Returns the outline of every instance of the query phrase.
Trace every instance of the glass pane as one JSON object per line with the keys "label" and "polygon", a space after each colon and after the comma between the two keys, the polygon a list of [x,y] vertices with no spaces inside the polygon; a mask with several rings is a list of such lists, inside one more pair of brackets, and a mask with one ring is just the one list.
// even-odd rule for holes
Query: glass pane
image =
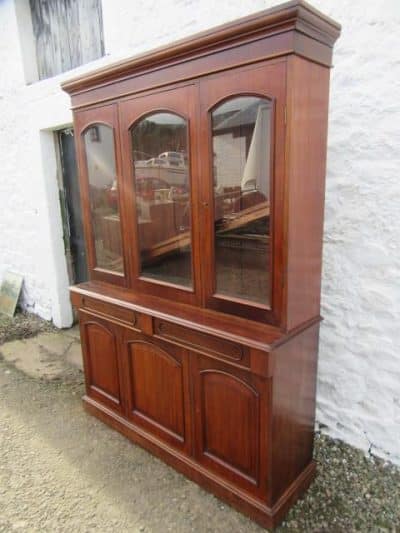
{"label": "glass pane", "polygon": [[118,203],[113,131],[111,127],[101,124],[96,124],[88,128],[84,135],[89,183],[90,206],[95,245],[96,261],[96,267],[122,273],[123,267],[120,221]]}
{"label": "glass pane", "polygon": [[141,265],[141,275],[148,278],[190,287],[192,283],[190,195],[190,184],[188,158],[187,124],[183,118],[171,113],[162,112],[147,116],[132,129],[132,144],[133,152],[138,233]]}
{"label": "glass pane", "polygon": [[269,305],[270,270],[270,236],[269,227],[270,211],[269,196],[270,184],[271,104],[268,100],[257,97],[236,97],[225,102],[212,112],[213,163],[214,183],[216,290],[219,294]]}

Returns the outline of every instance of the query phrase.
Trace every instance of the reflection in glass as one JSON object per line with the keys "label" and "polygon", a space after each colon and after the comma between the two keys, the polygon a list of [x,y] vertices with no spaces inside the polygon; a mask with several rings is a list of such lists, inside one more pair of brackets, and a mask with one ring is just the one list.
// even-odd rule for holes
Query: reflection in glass
{"label": "reflection in glass", "polygon": [[257,97],[244,96],[231,99],[218,106],[212,113],[213,159],[214,187],[216,290],[219,294],[269,305],[269,290],[270,274],[269,270],[270,238],[269,226],[270,212],[269,194],[270,186],[271,104],[268,100]]}
{"label": "reflection in glass", "polygon": [[120,221],[117,194],[117,182],[115,162],[114,143],[113,131],[111,127],[101,124],[95,124],[87,129],[84,136],[89,184],[90,205],[96,257],[96,266],[103,269],[123,273],[123,266]]}
{"label": "reflection in glass", "polygon": [[190,183],[188,161],[187,125],[184,119],[172,113],[160,112],[148,116],[135,125],[132,130],[132,141],[138,233],[141,264],[141,276],[188,287],[192,286],[190,215]]}

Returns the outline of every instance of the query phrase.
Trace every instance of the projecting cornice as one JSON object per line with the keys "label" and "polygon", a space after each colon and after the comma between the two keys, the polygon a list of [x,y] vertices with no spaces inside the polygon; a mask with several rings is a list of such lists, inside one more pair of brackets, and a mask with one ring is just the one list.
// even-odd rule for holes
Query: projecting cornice
{"label": "projecting cornice", "polygon": [[[294,0],[205,31],[134,57],[120,61],[66,81],[62,84],[62,88],[71,95],[102,87],[114,82],[124,80],[172,65],[182,65],[187,62],[206,57],[227,49],[238,49],[245,44],[258,42],[257,54],[253,54],[253,58],[261,60],[293,53],[307,58],[327,66],[331,66],[332,48],[340,33],[341,26],[302,0]],[[200,61],[198,68],[182,69],[182,80],[203,75],[222,69],[210,62],[208,70],[202,69]],[[246,63],[246,58],[241,58],[238,53],[238,63]],[[234,62],[226,67],[232,68]]]}

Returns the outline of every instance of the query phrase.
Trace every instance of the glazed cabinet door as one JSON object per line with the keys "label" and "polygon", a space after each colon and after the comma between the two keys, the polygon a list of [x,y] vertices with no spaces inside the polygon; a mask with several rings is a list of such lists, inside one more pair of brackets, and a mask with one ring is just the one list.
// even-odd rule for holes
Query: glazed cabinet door
{"label": "glazed cabinet door", "polygon": [[133,266],[133,287],[137,292],[159,296],[186,303],[197,303],[200,286],[198,265],[199,261],[197,203],[197,150],[196,103],[197,93],[194,84],[126,100],[119,104],[124,175],[129,193],[124,200],[128,214],[127,233],[130,243],[130,259]]}
{"label": "glazed cabinet door", "polygon": [[125,329],[123,343],[125,379],[128,396],[128,409],[127,414],[130,420],[166,443],[189,453],[191,445],[190,413],[187,355],[184,349],[168,345]]}
{"label": "glazed cabinet door", "polygon": [[78,160],[84,229],[90,279],[109,282],[114,284],[126,286],[129,273],[129,268],[125,257],[123,239],[124,235],[123,228],[124,214],[121,199],[124,194],[122,187],[119,133],[117,106],[113,104],[87,110],[75,112],[74,117],[75,136]]}
{"label": "glazed cabinet door", "polygon": [[192,369],[191,374],[194,397],[195,423],[195,455],[197,460],[207,468],[242,488],[258,496],[265,496],[267,489],[267,438],[269,382],[226,364],[193,353],[191,360]]}
{"label": "glazed cabinet door", "polygon": [[111,323],[98,317],[93,314],[80,311],[80,327],[86,383],[86,392],[87,396],[117,411],[122,412],[124,406],[122,386],[122,369],[120,356],[118,347],[119,343],[119,328]]}
{"label": "glazed cabinet door", "polygon": [[286,91],[285,87],[286,71],[285,61],[275,61],[207,77],[200,79],[201,153],[200,161],[202,192],[201,210],[204,224],[202,228],[203,273],[206,306],[225,312],[240,315],[250,319],[279,324],[282,304],[283,262],[284,166],[285,105]]}

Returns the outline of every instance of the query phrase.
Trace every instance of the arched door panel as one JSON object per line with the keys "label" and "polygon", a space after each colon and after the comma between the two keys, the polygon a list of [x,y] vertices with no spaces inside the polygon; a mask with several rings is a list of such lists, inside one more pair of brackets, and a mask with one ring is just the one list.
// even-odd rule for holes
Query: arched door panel
{"label": "arched door panel", "polygon": [[131,251],[130,258],[133,269],[133,288],[138,292],[172,299],[179,302],[193,304],[199,301],[200,282],[197,202],[198,194],[198,174],[197,154],[198,134],[196,106],[196,88],[192,85],[140,96],[124,101],[119,104],[124,175],[131,193],[125,197],[126,210],[130,213],[127,228]]}
{"label": "arched door panel", "polygon": [[200,107],[201,127],[200,164],[202,179],[204,249],[203,260],[203,275],[206,306],[216,310],[263,322],[279,324],[282,308],[282,251],[284,203],[285,126],[285,63],[274,63],[266,66],[250,67],[222,74],[205,77],[200,80]]}
{"label": "arched door panel", "polygon": [[128,416],[135,423],[172,445],[187,450],[190,442],[190,410],[189,406],[187,361],[184,350],[178,347],[167,347],[162,343],[155,342],[126,330],[124,342],[125,367],[127,384],[128,400]]}
{"label": "arched door panel", "polygon": [[87,395],[114,409],[122,411],[121,376],[121,367],[119,357],[117,335],[113,325],[93,315],[80,311],[80,324],[86,382]]}
{"label": "arched door panel", "polygon": [[221,476],[256,494],[265,494],[267,479],[265,462],[267,415],[264,402],[268,393],[268,386],[266,381],[230,366],[201,356],[193,356],[192,361],[192,376],[195,410],[195,454],[198,461]]}
{"label": "arched door panel", "polygon": [[126,286],[129,275],[129,271],[124,252],[123,233],[123,222],[125,218],[121,203],[122,191],[122,186],[118,115],[116,105],[107,105],[101,107],[77,112],[75,118],[75,129],[78,140],[77,147],[83,215],[89,274],[91,279],[110,282],[114,284]]}

